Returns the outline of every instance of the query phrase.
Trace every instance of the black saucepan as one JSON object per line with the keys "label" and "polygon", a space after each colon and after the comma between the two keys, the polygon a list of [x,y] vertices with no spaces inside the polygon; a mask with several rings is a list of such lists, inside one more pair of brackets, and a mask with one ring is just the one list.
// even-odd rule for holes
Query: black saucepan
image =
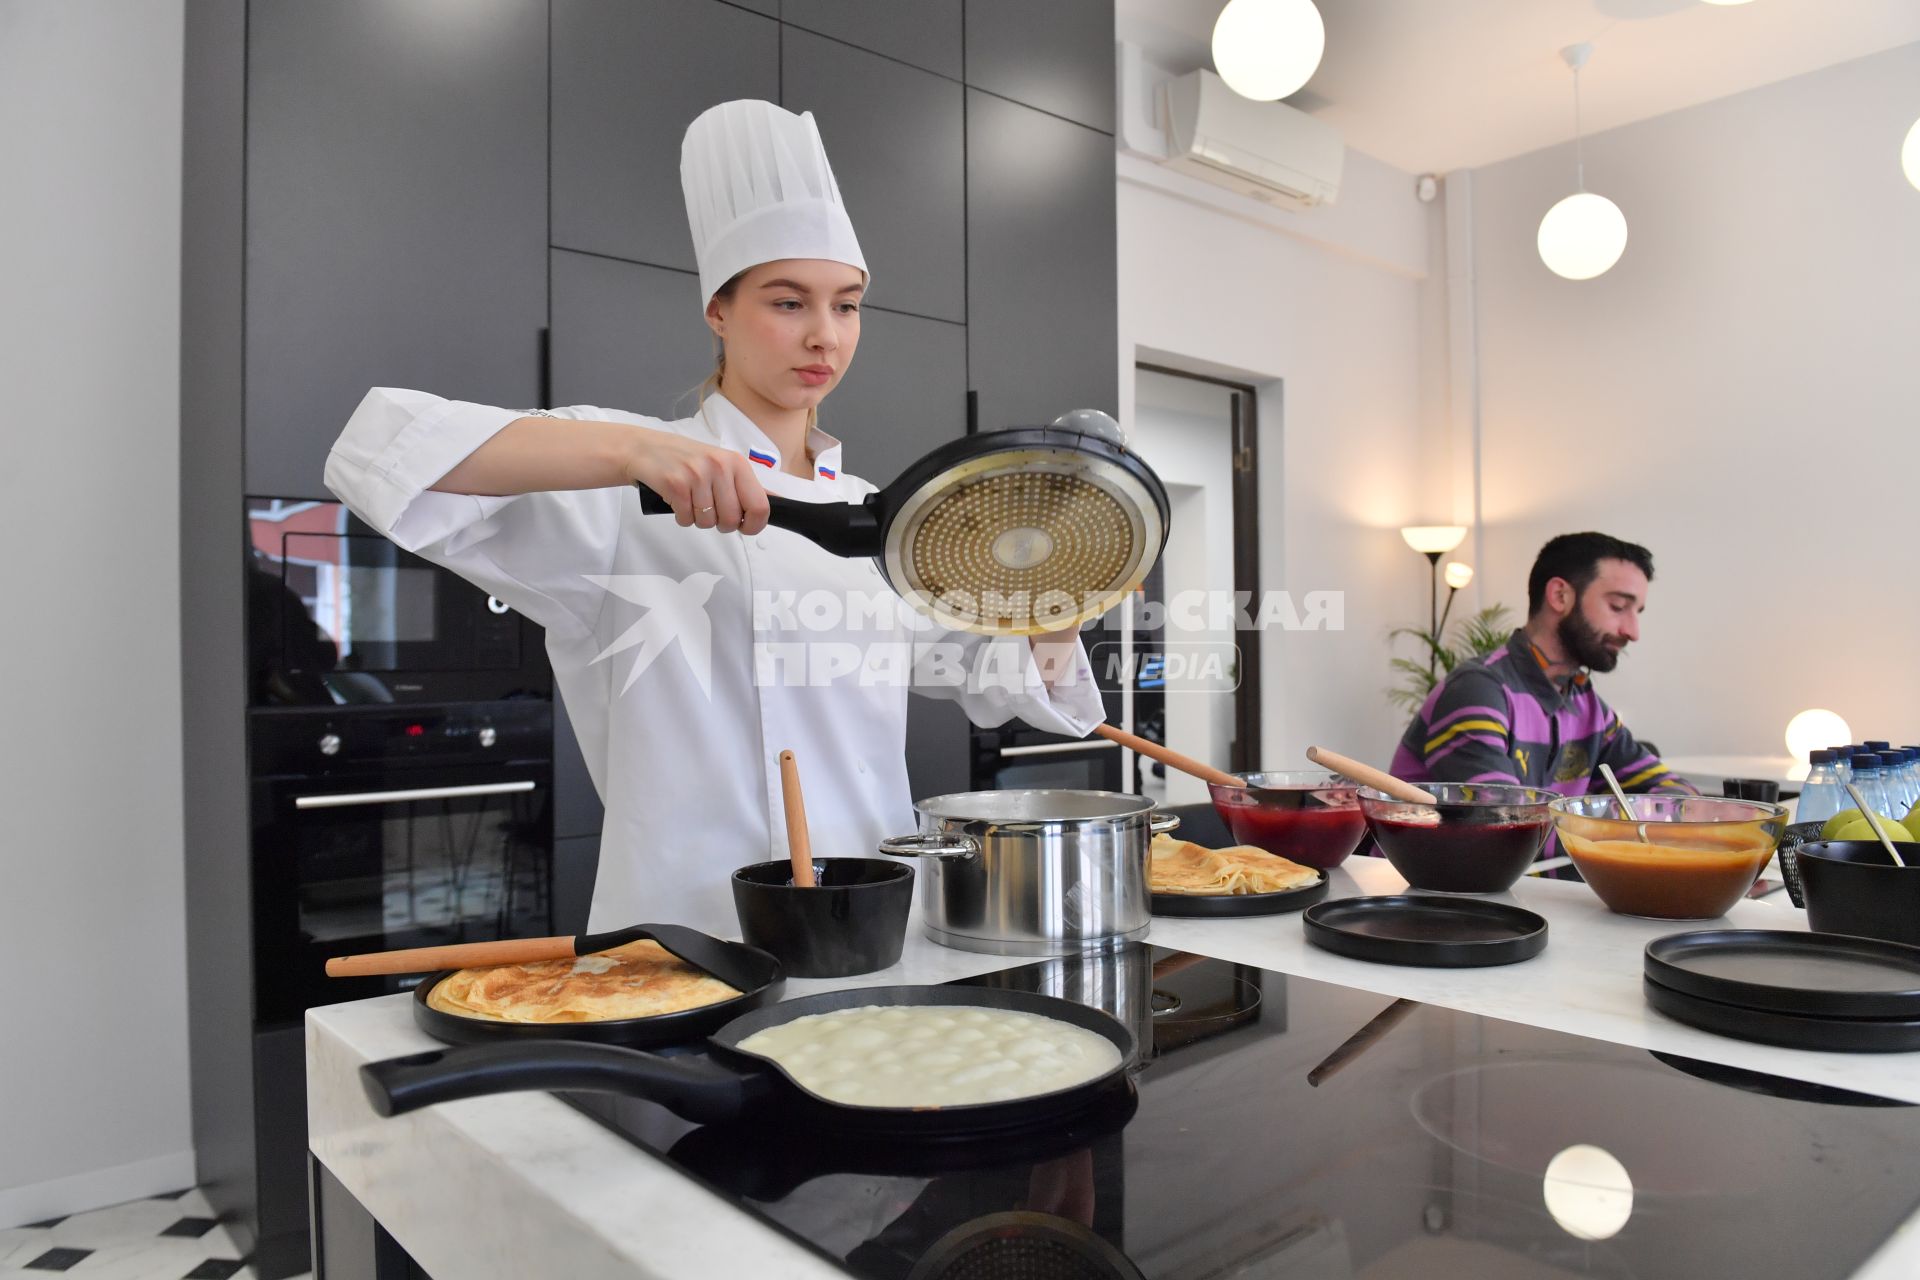
{"label": "black saucepan", "polygon": [[[757,1114],[810,1128],[873,1137],[975,1137],[997,1132],[1015,1133],[1075,1121],[1130,1087],[1125,1068],[1136,1052],[1131,1032],[1108,1014],[1086,1006],[1029,992],[937,986],[897,986],[846,990],[805,997],[745,1013],[709,1036],[709,1058],[666,1058],[617,1046],[558,1041],[474,1046],[428,1052],[362,1066],[363,1085],[375,1111],[388,1117],[449,1100],[526,1090],[563,1090],[623,1094],[659,1103],[690,1121],[715,1124]],[[1051,1017],[1098,1033],[1118,1049],[1120,1062],[1099,1078],[1076,1086],[1005,1101],[929,1108],[854,1105],[831,1101],[802,1086],[769,1059],[739,1049],[740,1042],[759,1031],[810,1015],[866,1006],[930,1006],[1011,1010]]]}
{"label": "black saucepan", "polygon": [[[811,503],[770,495],[770,525],[802,535],[839,556],[874,558],[894,590],[914,608],[953,627],[984,634],[1019,635],[1063,629],[1105,612],[1143,582],[1167,542],[1170,508],[1163,484],[1148,465],[1124,445],[1117,426],[1103,415],[1078,410],[1047,427],[1019,427],[970,435],[937,448],[861,503]],[[669,514],[671,505],[645,485],[638,485],[643,514]]]}

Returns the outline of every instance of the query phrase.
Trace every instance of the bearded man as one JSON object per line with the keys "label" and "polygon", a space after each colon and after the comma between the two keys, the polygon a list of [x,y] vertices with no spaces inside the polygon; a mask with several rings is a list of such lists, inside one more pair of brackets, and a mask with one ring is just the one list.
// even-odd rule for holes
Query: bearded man
{"label": "bearded man", "polygon": [[1609,765],[1626,791],[1695,791],[1638,741],[1592,687],[1590,673],[1613,671],[1627,645],[1639,639],[1639,616],[1645,609],[1654,564],[1647,548],[1603,534],[1586,532],[1556,536],[1541,549],[1528,578],[1528,622],[1491,654],[1455,668],[1425,701],[1399,745],[1390,772],[1407,781],[1517,783],[1575,796],[1607,790],[1599,766]]}

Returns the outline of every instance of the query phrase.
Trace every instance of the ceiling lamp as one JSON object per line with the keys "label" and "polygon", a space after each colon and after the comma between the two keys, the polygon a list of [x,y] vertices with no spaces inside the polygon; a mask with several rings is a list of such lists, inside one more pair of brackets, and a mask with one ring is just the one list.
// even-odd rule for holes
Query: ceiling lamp
{"label": "ceiling lamp", "polygon": [[1274,101],[1296,93],[1311,77],[1321,62],[1325,43],[1324,19],[1311,0],[1229,0],[1216,19],[1211,44],[1215,67],[1222,80],[1236,93],[1256,101]]}
{"label": "ceiling lamp", "polygon": [[1920,190],[1920,119],[1916,121],[1906,135],[1901,154],[1902,167],[1906,177],[1913,186]]}
{"label": "ceiling lamp", "polygon": [[1591,55],[1592,45],[1584,42],[1563,48],[1561,55],[1574,74],[1576,177],[1578,191],[1555,204],[1544,216],[1538,229],[1537,246],[1541,259],[1554,273],[1571,280],[1587,280],[1603,274],[1617,262],[1624,251],[1628,233],[1626,221],[1618,206],[1605,197],[1585,190],[1580,117],[1579,72]]}

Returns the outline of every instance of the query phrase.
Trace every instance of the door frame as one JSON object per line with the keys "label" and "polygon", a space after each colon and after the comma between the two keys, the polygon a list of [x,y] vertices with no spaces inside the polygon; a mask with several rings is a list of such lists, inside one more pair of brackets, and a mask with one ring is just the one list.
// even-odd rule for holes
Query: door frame
{"label": "door frame", "polygon": [[[1230,391],[1232,470],[1233,576],[1235,592],[1244,592],[1256,611],[1259,603],[1258,390],[1252,384],[1136,359],[1134,373],[1146,372],[1215,385]],[[1261,656],[1257,630],[1250,643],[1240,644],[1239,682],[1234,701],[1234,735],[1229,766],[1231,772],[1247,772],[1261,769]]]}

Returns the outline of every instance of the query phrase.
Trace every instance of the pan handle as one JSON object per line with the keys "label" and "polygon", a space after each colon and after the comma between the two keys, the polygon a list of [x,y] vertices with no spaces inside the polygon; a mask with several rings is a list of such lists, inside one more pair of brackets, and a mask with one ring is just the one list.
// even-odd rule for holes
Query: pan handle
{"label": "pan handle", "polygon": [[1181,825],[1181,816],[1156,811],[1151,815],[1149,827],[1151,836],[1172,832]]}
{"label": "pan handle", "polygon": [[[769,494],[770,526],[792,531],[843,557],[878,557],[884,552],[879,515],[872,495],[860,503],[831,502],[813,503]],[[641,512],[647,515],[672,514],[672,507],[665,499],[645,485],[635,481],[640,497]]]}
{"label": "pan handle", "polygon": [[881,840],[877,846],[879,852],[900,857],[923,857],[941,861],[958,861],[978,856],[980,846],[977,840],[971,836],[963,834],[917,834]]}
{"label": "pan handle", "polygon": [[446,1101],[520,1091],[572,1090],[633,1096],[660,1103],[686,1119],[704,1123],[736,1119],[748,1108],[756,1078],[693,1058],[671,1061],[624,1047],[584,1042],[543,1041],[476,1045],[430,1051],[361,1066],[362,1086],[373,1109],[382,1116],[394,1116]]}

